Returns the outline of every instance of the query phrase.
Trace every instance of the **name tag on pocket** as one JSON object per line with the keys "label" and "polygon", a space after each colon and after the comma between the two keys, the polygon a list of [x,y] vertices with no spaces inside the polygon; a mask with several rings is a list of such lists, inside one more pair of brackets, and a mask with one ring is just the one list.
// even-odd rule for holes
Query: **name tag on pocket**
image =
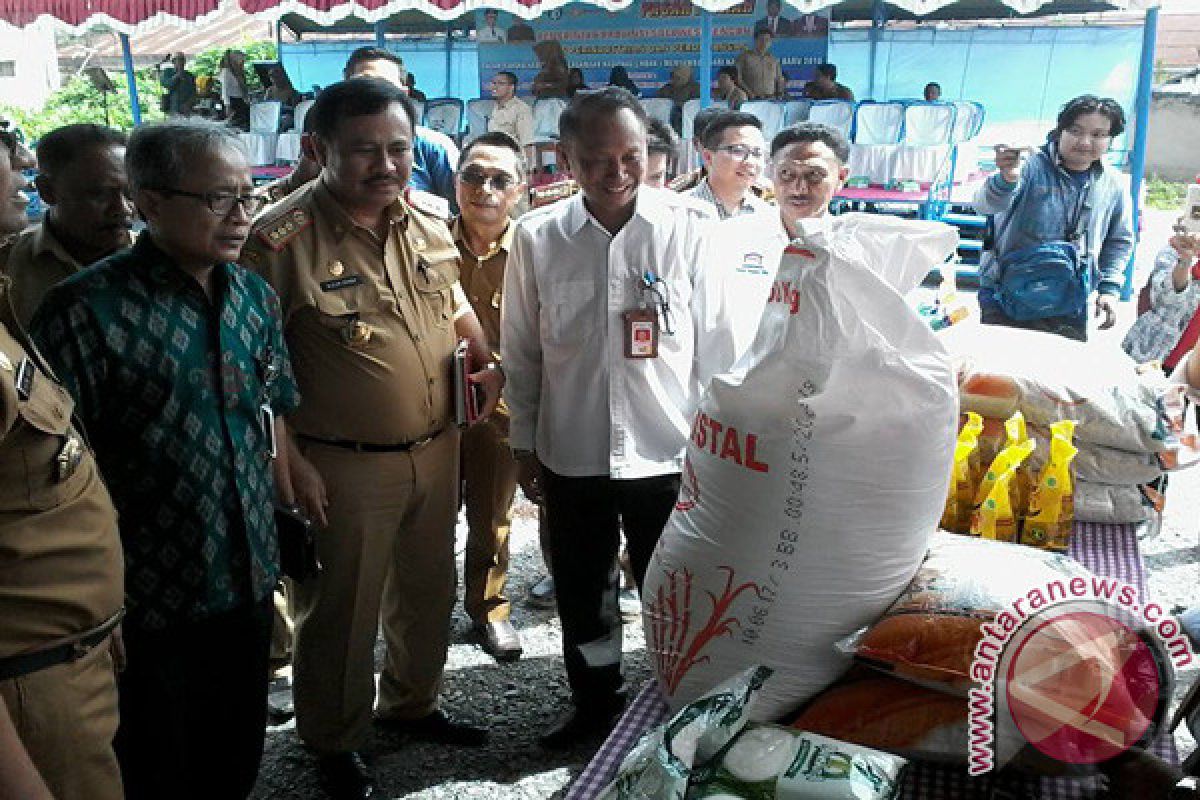
{"label": "name tag on pocket", "polygon": [[364,281],[360,275],[351,275],[335,279],[321,282],[320,285],[323,291],[329,292],[360,285]]}

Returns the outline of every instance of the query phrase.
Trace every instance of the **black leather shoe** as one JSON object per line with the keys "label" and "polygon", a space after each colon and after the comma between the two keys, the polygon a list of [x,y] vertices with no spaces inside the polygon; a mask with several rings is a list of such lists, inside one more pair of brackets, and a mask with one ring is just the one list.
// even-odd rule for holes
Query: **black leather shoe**
{"label": "black leather shoe", "polygon": [[395,733],[405,734],[421,740],[444,744],[464,746],[481,746],[487,743],[488,732],[484,729],[453,721],[440,709],[426,716],[415,719],[392,719],[382,718],[378,721],[385,729]]}
{"label": "black leather shoe", "polygon": [[564,750],[586,743],[595,743],[604,738],[612,730],[619,718],[622,710],[621,703],[611,706],[587,707],[576,707],[563,714],[539,740],[542,747],[552,750]]}
{"label": "black leather shoe", "polygon": [[318,768],[321,786],[332,800],[361,800],[375,797],[373,780],[369,769],[356,751],[323,755],[318,758]]}
{"label": "black leather shoe", "polygon": [[519,636],[515,628],[508,619],[476,625],[475,632],[480,637],[483,649],[498,661],[505,662],[511,662],[519,659],[523,651]]}

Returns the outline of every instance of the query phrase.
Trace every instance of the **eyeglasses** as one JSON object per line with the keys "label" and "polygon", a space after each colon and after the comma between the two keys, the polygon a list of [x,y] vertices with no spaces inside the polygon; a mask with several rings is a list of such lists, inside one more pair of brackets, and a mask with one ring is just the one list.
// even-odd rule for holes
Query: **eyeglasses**
{"label": "eyeglasses", "polygon": [[772,168],[772,176],[775,181],[785,184],[801,181],[809,185],[817,185],[823,182],[829,176],[825,171],[817,169],[799,169],[787,166],[778,166]]}
{"label": "eyeglasses", "polygon": [[1113,138],[1110,133],[1090,132],[1076,126],[1068,127],[1064,132],[1075,138],[1080,139],[1085,139],[1095,141],[1106,141]]}
{"label": "eyeglasses", "polygon": [[517,180],[508,174],[498,173],[490,176],[481,171],[468,169],[458,173],[457,177],[462,182],[474,188],[479,189],[490,186],[495,192],[505,192],[517,184]]}
{"label": "eyeglasses", "polygon": [[182,196],[200,200],[204,202],[212,213],[221,216],[226,216],[231,213],[235,204],[240,205],[243,211],[249,216],[253,216],[264,207],[269,199],[265,194],[256,192],[237,194],[226,192],[215,192],[199,193],[167,188],[159,188],[154,190],[170,196]]}
{"label": "eyeglasses", "polygon": [[765,151],[761,148],[751,148],[744,145],[736,144],[732,145],[725,145],[717,147],[715,150],[726,153],[733,159],[740,162],[746,162],[752,158],[757,161],[762,161],[766,155]]}

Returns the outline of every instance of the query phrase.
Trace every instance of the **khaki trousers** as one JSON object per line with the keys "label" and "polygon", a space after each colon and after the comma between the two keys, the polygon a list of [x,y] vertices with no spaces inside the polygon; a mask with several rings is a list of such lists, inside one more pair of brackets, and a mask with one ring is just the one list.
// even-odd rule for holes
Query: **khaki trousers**
{"label": "khaki trousers", "polygon": [[7,705],[18,735],[56,800],[123,800],[124,794],[119,766],[112,745],[118,722],[117,689],[114,668],[107,639],[78,661],[58,665],[0,683],[0,698]]}
{"label": "khaki trousers", "polygon": [[464,571],[464,609],[475,624],[508,620],[511,609],[505,588],[509,561],[509,536],[511,528],[511,510],[517,487],[517,466],[508,444],[506,419],[495,415],[465,431],[462,438],[462,470],[465,487],[465,501],[468,530]]}
{"label": "khaki trousers", "polygon": [[391,718],[416,718],[435,711],[448,645],[450,619],[455,597],[454,529],[457,507],[459,434],[451,429],[415,451],[371,454],[303,441],[301,449],[325,480],[329,502],[329,527],[317,532],[318,553],[324,569],[318,578],[294,585],[296,617],[293,688],[298,734],[304,742],[320,752],[345,752],[362,748],[369,733],[375,695],[374,648],[381,616],[387,652],[381,681],[378,714]]}
{"label": "khaki trousers", "polygon": [[291,585],[291,579],[282,578],[273,595],[272,601],[273,607],[271,640],[269,657],[272,670],[281,668],[291,663],[292,658],[294,634],[294,617],[293,600],[295,592]]}

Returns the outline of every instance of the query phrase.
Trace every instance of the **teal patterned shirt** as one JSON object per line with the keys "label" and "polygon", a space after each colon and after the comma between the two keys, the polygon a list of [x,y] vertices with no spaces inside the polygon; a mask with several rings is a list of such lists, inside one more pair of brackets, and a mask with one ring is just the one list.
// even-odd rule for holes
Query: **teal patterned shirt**
{"label": "teal patterned shirt", "polygon": [[278,549],[273,516],[274,491],[268,438],[264,433],[262,406],[268,402],[277,415],[292,411],[300,402],[283,338],[278,297],[265,281],[232,263],[214,267],[212,299],[143,233],[132,249],[106,258],[51,290],[30,325],[36,343],[74,399],[117,510],[126,563],[126,597],[129,624],[151,630],[207,617],[267,597],[278,578]]}

